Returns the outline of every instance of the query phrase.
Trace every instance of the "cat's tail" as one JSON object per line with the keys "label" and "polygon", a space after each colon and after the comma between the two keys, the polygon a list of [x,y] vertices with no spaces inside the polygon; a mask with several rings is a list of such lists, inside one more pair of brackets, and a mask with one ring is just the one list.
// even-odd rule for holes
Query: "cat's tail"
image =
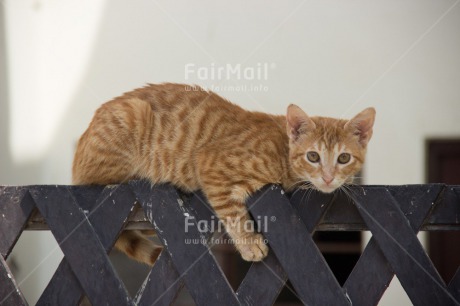
{"label": "cat's tail", "polygon": [[130,257],[138,261],[152,266],[158,257],[162,250],[162,247],[157,245],[149,239],[139,231],[135,230],[127,230],[122,233],[115,244],[115,247],[126,254]]}

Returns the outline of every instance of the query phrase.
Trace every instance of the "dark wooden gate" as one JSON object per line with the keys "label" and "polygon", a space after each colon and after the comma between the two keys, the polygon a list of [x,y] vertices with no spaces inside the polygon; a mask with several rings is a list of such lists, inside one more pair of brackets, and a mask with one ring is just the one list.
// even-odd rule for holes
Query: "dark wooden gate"
{"label": "dark wooden gate", "polygon": [[[209,249],[208,242],[213,233],[198,224],[202,220],[215,220],[214,214],[201,194],[185,195],[168,185],[152,186],[146,182],[138,181],[123,185],[101,187],[69,186],[46,186],[0,187],[0,305],[28,305],[5,261],[25,227],[36,228],[45,226],[51,230],[65,256],[39,300],[38,305],[78,305],[84,295],[95,305],[171,305],[182,286],[186,286],[197,305],[272,305],[288,278],[304,305],[376,305],[395,274],[414,305],[460,305],[460,267],[449,283],[445,283],[437,272],[416,236],[419,231],[460,230],[460,187],[441,185],[377,186],[356,186],[351,189],[350,197],[340,192],[330,195],[299,190],[288,196],[278,185],[267,186],[248,200],[248,207],[270,245],[269,256],[262,262],[253,264],[236,292],[231,287]],[[130,297],[107,256],[120,232],[134,228],[144,228],[147,222],[152,223],[165,248],[135,297]],[[372,237],[344,285],[340,286],[313,240],[311,235],[316,231],[359,231],[370,230]],[[140,205],[148,219],[139,218],[135,208]],[[186,221],[190,226],[184,230]]]}

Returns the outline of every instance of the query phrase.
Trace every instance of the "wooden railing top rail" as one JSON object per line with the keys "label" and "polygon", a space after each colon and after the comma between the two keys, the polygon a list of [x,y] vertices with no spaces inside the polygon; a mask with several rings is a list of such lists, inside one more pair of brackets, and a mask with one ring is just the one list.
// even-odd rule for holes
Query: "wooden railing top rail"
{"label": "wooden railing top rail", "polygon": [[[440,189],[439,196],[433,203],[432,212],[429,217],[424,220],[419,231],[439,231],[460,230],[460,213],[459,209],[460,195],[460,186],[456,186],[440,184],[420,184],[418,185],[384,185],[380,186],[372,185],[352,187],[350,192],[370,192],[377,188],[384,188],[401,197],[408,196],[403,193],[410,193],[411,197],[423,196],[425,193],[436,192]],[[369,231],[368,227],[353,204],[350,196],[338,190],[334,195],[333,200],[324,216],[315,228],[318,231]],[[133,213],[128,218],[125,230],[151,229],[152,225],[146,217],[142,208],[140,205],[135,205]],[[28,230],[49,230],[45,220],[39,211],[35,211],[29,219],[25,229]],[[312,196],[309,192],[300,190],[286,195],[297,199],[299,194],[302,201],[308,201]],[[102,187],[86,186],[69,186],[61,185],[57,188],[70,189],[98,189]],[[14,187],[0,186],[0,190],[23,188],[39,188],[44,186],[34,186]],[[412,203],[409,201],[398,201],[399,205],[406,206]]]}

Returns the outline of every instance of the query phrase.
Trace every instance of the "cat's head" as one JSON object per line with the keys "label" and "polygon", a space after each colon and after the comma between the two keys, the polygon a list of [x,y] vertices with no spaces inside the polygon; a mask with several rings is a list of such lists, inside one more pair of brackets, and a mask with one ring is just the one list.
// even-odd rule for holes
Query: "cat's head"
{"label": "cat's head", "polygon": [[289,147],[291,169],[299,179],[310,182],[317,189],[326,193],[330,193],[344,184],[351,181],[353,177],[362,167],[365,157],[367,145],[372,135],[375,115],[375,108],[367,108],[350,120],[337,119],[321,117],[310,117],[296,105],[289,105],[287,112],[287,132],[290,139]]}

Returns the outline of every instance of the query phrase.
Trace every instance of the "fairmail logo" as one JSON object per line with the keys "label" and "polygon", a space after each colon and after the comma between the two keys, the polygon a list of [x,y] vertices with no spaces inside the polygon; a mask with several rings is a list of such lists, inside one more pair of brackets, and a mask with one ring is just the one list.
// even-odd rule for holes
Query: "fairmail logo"
{"label": "fairmail logo", "polygon": [[229,227],[247,232],[268,232],[268,227],[270,222],[275,222],[276,220],[275,216],[270,217],[266,216],[258,216],[253,220],[242,220],[239,218],[233,218],[227,217],[224,222],[218,218],[213,215],[210,220],[196,220],[194,216],[187,215],[185,219],[184,224],[184,229],[187,234],[191,228],[197,228],[200,233],[216,232],[221,233],[225,232],[225,224]]}
{"label": "fairmail logo", "polygon": [[192,62],[185,65],[185,80],[195,79],[202,80],[230,80],[259,81],[268,80],[270,71],[274,69],[276,65],[273,63],[258,63],[254,66],[244,66],[241,64],[233,64],[217,65],[213,62],[208,66],[198,66]]}

